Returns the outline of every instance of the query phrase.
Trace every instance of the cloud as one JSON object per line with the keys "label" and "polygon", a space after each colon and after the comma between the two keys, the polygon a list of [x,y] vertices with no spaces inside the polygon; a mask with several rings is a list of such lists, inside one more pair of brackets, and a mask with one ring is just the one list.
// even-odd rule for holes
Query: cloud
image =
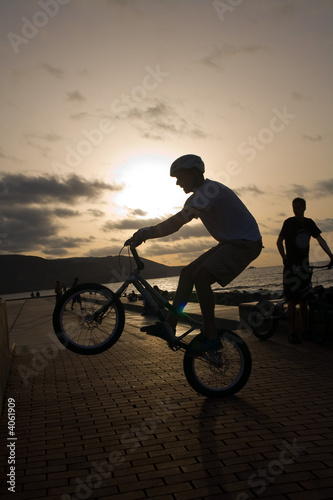
{"label": "cloud", "polygon": [[[169,216],[161,218],[139,219],[135,218],[127,218],[116,222],[112,221],[108,221],[103,224],[102,231],[107,232],[116,230],[119,231],[124,230],[128,231],[130,230],[134,232],[143,227],[147,227],[155,225],[165,220]],[[207,237],[209,234],[204,225],[200,222],[193,222],[184,225],[179,231],[168,236],[163,237],[163,242],[192,238],[193,237],[198,238]]]}
{"label": "cloud", "polygon": [[57,142],[63,139],[59,134],[50,132],[43,135],[29,134],[25,134],[25,138],[28,145],[33,148],[39,151],[43,157],[48,158],[50,151],[49,144]]}
{"label": "cloud", "polygon": [[325,180],[319,181],[317,181],[314,186],[314,192],[315,196],[320,196],[318,197],[325,196],[331,196],[333,193],[333,178],[330,178]]}
{"label": "cloud", "polygon": [[61,225],[54,220],[52,212],[48,210],[42,210],[38,208],[18,207],[13,206],[7,209],[4,206],[1,211],[1,226],[3,231],[8,234],[7,238],[1,240],[0,249],[1,253],[24,253],[30,251],[36,251],[41,249],[44,244],[60,229]]}
{"label": "cloud", "polygon": [[284,186],[280,188],[281,195],[287,197],[291,199],[295,197],[302,197],[311,199],[321,197],[325,197],[332,196],[333,192],[333,178],[329,178],[322,180],[318,181],[307,187],[301,184],[292,184],[287,187]]}
{"label": "cloud", "polygon": [[[210,237],[211,241],[215,241],[209,234],[207,230],[200,220],[200,222],[195,222],[193,221],[188,224],[184,225],[178,232],[168,236],[164,237],[164,241],[184,240],[185,239],[187,240],[191,238],[195,238],[197,239]],[[191,246],[192,248],[192,243]]]}
{"label": "cloud", "polygon": [[227,58],[239,56],[244,55],[252,55],[264,50],[263,46],[255,45],[233,46],[234,45],[225,44],[220,47],[216,46],[206,55],[202,58],[200,62],[204,65],[216,69],[223,69],[223,63]]}
{"label": "cloud", "polygon": [[114,230],[132,230],[134,231],[143,227],[150,226],[157,224],[165,219],[156,218],[146,219],[126,218],[115,222],[111,220],[103,224],[102,230],[106,232]]}
{"label": "cloud", "polygon": [[87,100],[86,99],[85,97],[80,91],[77,90],[73,91],[67,92],[67,100],[72,101],[79,101],[79,102]]}
{"label": "cloud", "polygon": [[256,22],[263,22],[263,16],[274,23],[276,23],[278,19],[283,20],[286,18],[295,17],[295,5],[288,0],[281,0],[278,2],[263,0],[257,0],[254,6],[259,16]]}
{"label": "cloud", "polygon": [[291,94],[292,100],[299,101],[304,101],[309,99],[301,93],[297,91],[293,91]]}
{"label": "cloud", "polygon": [[90,113],[86,112],[76,112],[78,113],[73,113],[70,115],[72,119],[77,120],[85,120],[94,116]]}
{"label": "cloud", "polygon": [[[153,103],[150,99],[149,103],[144,102],[138,103],[138,105],[129,109],[126,115],[126,120],[131,121],[142,137],[146,138],[162,140],[169,136],[187,136],[196,139],[208,138],[208,134],[202,130],[198,124],[196,124],[194,119],[190,117],[186,110],[179,111],[182,107],[181,103],[178,103],[177,107],[161,100],[157,100]],[[122,118],[122,115],[117,118]]]}
{"label": "cloud", "polygon": [[68,249],[79,248],[83,244],[91,243],[94,239],[93,237],[84,238],[66,237],[59,237],[58,232],[64,229],[64,219],[79,215],[79,212],[74,211],[61,208],[51,209],[43,207],[19,206],[12,206],[8,208],[2,207],[0,221],[0,223],[3,233],[7,236],[0,239],[0,253],[25,253],[32,252],[36,253],[41,252],[47,255],[54,255],[56,256],[68,254]]}
{"label": "cloud", "polygon": [[322,135],[318,134],[314,135],[310,135],[304,134],[301,136],[306,140],[311,142],[315,142],[322,141]]}
{"label": "cloud", "polygon": [[53,238],[48,238],[47,243],[41,242],[43,246],[42,250],[45,255],[51,256],[55,258],[61,256],[65,256],[69,254],[69,250],[77,249],[94,241],[93,237],[86,238],[74,237],[57,237]]}
{"label": "cloud", "polygon": [[133,209],[131,210],[130,211],[130,215],[133,216],[146,216],[147,214],[148,213],[144,211],[141,209]]}
{"label": "cloud", "polygon": [[48,63],[42,63],[40,66],[42,70],[46,71],[49,74],[57,78],[61,78],[63,77],[65,73],[61,68],[52,66]]}
{"label": "cloud", "polygon": [[123,244],[123,242],[120,243],[96,249],[90,250],[87,254],[88,257],[103,257],[107,256],[118,255],[121,248]]}
{"label": "cloud", "polygon": [[189,241],[184,241],[172,242],[172,244],[166,244],[162,242],[162,240],[154,242],[154,244],[149,246],[149,255],[154,256],[162,255],[181,254],[191,255],[198,254],[202,253],[208,249],[214,246],[214,240],[208,237],[200,239],[194,238]]}
{"label": "cloud", "polygon": [[105,214],[104,212],[98,209],[88,209],[87,212],[89,215],[94,217],[95,218],[99,218],[104,216]]}
{"label": "cloud", "polygon": [[242,104],[241,102],[237,101],[233,101],[231,104],[231,105],[234,109],[238,109],[242,111],[244,111],[253,115],[253,111],[247,106]]}
{"label": "cloud", "polygon": [[239,196],[243,196],[247,194],[252,194],[258,196],[266,194],[265,191],[263,191],[257,186],[253,184],[251,185],[250,185],[238,188],[234,190],[237,195]]}
{"label": "cloud", "polygon": [[76,175],[71,175],[66,178],[61,179],[54,176],[40,176],[32,177],[21,174],[11,174],[7,173],[0,176],[0,204],[6,205],[39,203],[54,202],[59,202],[69,204],[74,204],[83,198],[88,200],[99,198],[103,192],[120,191],[122,187],[115,184],[108,184],[98,180],[89,181]]}
{"label": "cloud", "polygon": [[316,220],[316,223],[322,232],[332,232],[333,230],[333,218],[328,218],[326,219]]}
{"label": "cloud", "polygon": [[[261,216],[262,220],[258,221],[262,234],[272,235],[280,232],[283,220],[293,215],[291,204],[293,199],[297,197],[302,197],[307,201],[327,198],[332,196],[333,192],[333,178],[328,178],[313,183],[308,186],[301,184],[293,184],[286,186],[277,186],[272,189],[267,188],[267,191],[265,192],[266,198],[271,203],[275,202],[279,211],[273,218],[266,219],[264,211]],[[332,231],[332,219],[328,218],[321,221],[317,221],[318,226],[323,232]],[[286,212],[281,212],[281,203],[289,210]]]}
{"label": "cloud", "polygon": [[53,212],[54,216],[58,217],[59,218],[70,218],[78,216],[81,214],[79,211],[75,211],[70,209],[62,208],[55,208]]}
{"label": "cloud", "polygon": [[55,142],[62,140],[62,136],[61,136],[58,134],[53,132],[49,132],[42,136],[35,136],[37,137],[48,142],[54,143]]}
{"label": "cloud", "polygon": [[[102,203],[103,195],[122,188],[118,185],[105,183],[98,180],[89,180],[73,175],[63,178],[59,178],[52,176],[29,176],[22,174],[5,174],[0,175],[0,231],[3,236],[0,240],[0,253],[31,253],[57,256],[69,254],[69,250],[76,249],[78,254],[82,254],[82,247],[92,242],[95,238],[89,237],[60,236],[63,231],[71,235],[72,231],[68,228],[73,226],[73,221],[77,224],[78,218],[82,216],[81,204],[86,200]],[[94,217],[101,217],[105,214],[99,209],[91,209],[85,212]],[[81,209],[71,208],[77,206]]]}
{"label": "cloud", "polygon": [[1,145],[0,148],[0,158],[1,158],[5,160],[10,160],[14,162],[15,163],[22,163],[22,161],[15,157],[6,153],[2,150]]}

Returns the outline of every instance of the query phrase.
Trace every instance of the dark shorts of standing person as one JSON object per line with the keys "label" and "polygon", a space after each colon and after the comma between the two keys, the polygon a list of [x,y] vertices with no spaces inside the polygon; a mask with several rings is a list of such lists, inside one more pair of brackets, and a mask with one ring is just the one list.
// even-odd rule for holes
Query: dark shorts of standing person
{"label": "dark shorts of standing person", "polygon": [[229,240],[220,243],[203,254],[189,265],[188,267],[195,271],[201,266],[205,267],[216,279],[216,281],[223,287],[227,285],[246,269],[250,264],[254,260],[259,256],[263,247],[261,239],[257,241],[253,241],[241,239]]}
{"label": "dark shorts of standing person", "polygon": [[288,265],[284,267],[283,274],[283,286],[285,299],[288,301],[292,301],[297,303],[306,299],[311,289],[311,273],[309,269],[301,266],[292,266]]}

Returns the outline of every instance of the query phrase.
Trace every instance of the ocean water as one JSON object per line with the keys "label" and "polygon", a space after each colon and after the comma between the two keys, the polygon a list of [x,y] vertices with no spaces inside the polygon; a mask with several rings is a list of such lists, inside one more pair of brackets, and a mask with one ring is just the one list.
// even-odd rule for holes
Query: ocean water
{"label": "ocean water", "polygon": [[[282,266],[273,266],[271,267],[247,268],[243,273],[227,286],[223,288],[218,284],[213,285],[213,289],[216,291],[230,292],[237,291],[241,292],[243,291],[252,293],[260,291],[261,293],[268,292],[282,294]],[[313,286],[322,285],[326,288],[333,285],[333,269],[329,270],[315,270],[312,280]],[[157,285],[160,289],[169,291],[170,292],[176,289],[178,281],[178,276],[163,278],[147,280],[152,286]],[[30,292],[22,292],[22,293],[3,295],[0,297],[5,300],[10,300],[30,297]],[[41,297],[54,295],[54,289],[48,290],[39,290]],[[106,286],[115,291],[120,287],[122,283],[105,283]],[[131,284],[126,291],[129,292],[135,288]],[[324,262],[320,264],[325,264],[328,262]]]}
{"label": "ocean water", "polygon": [[[283,290],[282,281],[283,266],[271,266],[273,267],[249,268],[245,271],[226,287],[222,287],[218,283],[212,286],[213,290],[224,292],[246,292],[253,293],[258,291],[263,293],[268,292],[282,294]],[[333,269],[329,270],[325,269],[315,271],[312,280],[313,286],[320,285],[327,287],[333,286]],[[148,280],[152,286],[157,285],[161,290],[174,291],[178,283],[178,276]],[[113,291],[122,284],[115,283],[106,285],[112,289]],[[128,290],[130,291],[135,288],[131,285]],[[327,263],[325,261],[322,265]]]}

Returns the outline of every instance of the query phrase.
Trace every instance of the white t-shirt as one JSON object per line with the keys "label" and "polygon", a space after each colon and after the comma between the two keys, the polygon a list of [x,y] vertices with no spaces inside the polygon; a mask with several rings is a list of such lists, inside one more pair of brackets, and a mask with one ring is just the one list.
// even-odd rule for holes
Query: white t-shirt
{"label": "white t-shirt", "polygon": [[232,190],[226,186],[218,182],[206,179],[199,189],[186,200],[182,213],[185,219],[189,221],[195,218],[200,218],[208,231],[217,241],[221,242],[226,240],[239,239],[244,239],[252,241],[258,241],[261,237],[259,229],[256,221],[244,204]]}

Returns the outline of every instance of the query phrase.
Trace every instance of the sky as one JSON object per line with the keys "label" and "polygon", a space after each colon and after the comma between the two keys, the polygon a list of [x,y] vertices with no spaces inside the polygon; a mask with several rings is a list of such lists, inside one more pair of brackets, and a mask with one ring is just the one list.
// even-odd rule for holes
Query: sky
{"label": "sky", "polygon": [[[0,254],[34,255],[49,259],[57,258],[117,255],[126,240],[139,228],[153,225],[178,212],[188,197],[169,175],[170,164],[179,156],[190,153],[200,155],[205,162],[207,178],[224,183],[236,192],[257,220],[265,247],[255,264],[259,267],[282,264],[275,243],[284,220],[293,215],[291,201],[298,195],[307,200],[306,216],[315,220],[333,250],[332,90],[333,86],[333,2],[329,0],[13,0],[0,0],[1,108],[0,165]],[[172,236],[148,241],[139,248],[143,257],[170,265],[185,265],[216,243],[198,220],[193,220]],[[311,247],[311,260],[326,260],[326,256],[315,240]]]}

